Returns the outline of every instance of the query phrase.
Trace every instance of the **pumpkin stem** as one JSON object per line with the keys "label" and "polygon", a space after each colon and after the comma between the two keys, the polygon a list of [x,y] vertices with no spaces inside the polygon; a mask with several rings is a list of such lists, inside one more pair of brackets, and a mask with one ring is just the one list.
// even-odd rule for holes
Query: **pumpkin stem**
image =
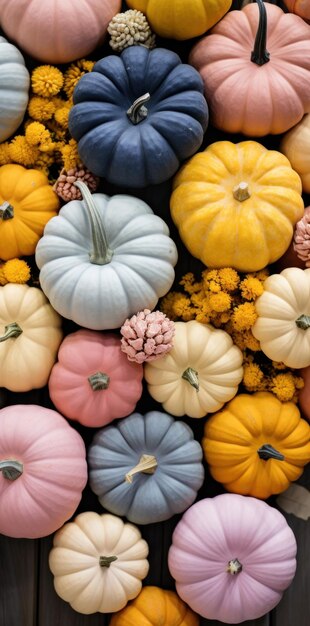
{"label": "pumpkin stem", "polygon": [[150,93],[147,93],[137,98],[131,106],[127,111],[127,115],[129,119],[134,125],[138,124],[146,118],[148,114],[148,109],[143,105],[150,100]]}
{"label": "pumpkin stem", "polygon": [[113,251],[109,248],[105,231],[100,214],[87,185],[81,181],[77,181],[73,183],[81,192],[85,206],[87,210],[91,226],[91,230],[93,243],[93,250],[90,254],[90,262],[99,265],[104,265],[110,263],[113,256]]}
{"label": "pumpkin stem", "polygon": [[234,575],[235,575],[241,572],[243,568],[242,563],[241,565],[240,561],[236,558],[229,561],[228,564],[226,571],[231,574]]}
{"label": "pumpkin stem", "polygon": [[93,391],[108,389],[110,381],[110,377],[105,373],[101,372],[97,372],[88,377],[88,380]]}
{"label": "pumpkin stem", "polygon": [[310,316],[303,314],[302,313],[295,321],[296,324],[298,328],[305,330],[307,330],[309,327],[310,329]]}
{"label": "pumpkin stem", "polygon": [[0,461],[0,471],[2,471],[2,474],[4,478],[8,480],[13,481],[20,477],[22,475],[23,471],[23,464],[18,461],[10,460],[6,460],[4,461]]}
{"label": "pumpkin stem", "polygon": [[198,393],[199,389],[199,383],[198,372],[189,366],[183,373],[182,376],[183,380],[184,379],[188,382],[195,388]]}
{"label": "pumpkin stem", "polygon": [[140,459],[138,464],[125,475],[125,481],[131,484],[133,481],[133,475],[140,472],[148,474],[153,474],[156,469],[158,464],[155,456],[151,455],[143,454]]}
{"label": "pumpkin stem", "polygon": [[257,450],[258,456],[259,454],[260,459],[264,460],[275,459],[280,461],[284,461],[285,459],[284,455],[275,449],[272,445],[268,444],[264,444]]}
{"label": "pumpkin stem", "polygon": [[248,183],[246,182],[241,182],[233,188],[233,194],[234,198],[240,202],[242,202],[250,198],[251,196],[249,189]]}
{"label": "pumpkin stem", "polygon": [[20,327],[16,322],[13,322],[5,326],[5,334],[1,337],[0,338],[0,342],[3,342],[10,338],[17,338],[23,331]]}
{"label": "pumpkin stem", "polygon": [[0,205],[0,219],[2,219],[4,221],[11,219],[14,217],[14,209],[12,205],[9,202],[5,201]]}
{"label": "pumpkin stem", "polygon": [[109,556],[111,557],[104,556],[100,556],[99,559],[99,564],[101,567],[105,567],[109,568],[112,562],[116,561],[118,557],[114,556]]}
{"label": "pumpkin stem", "polygon": [[265,6],[263,0],[256,0],[258,5],[259,13],[259,22],[254,45],[254,48],[251,54],[251,61],[260,66],[265,64],[270,61],[270,54],[266,48],[267,26],[267,14]]}

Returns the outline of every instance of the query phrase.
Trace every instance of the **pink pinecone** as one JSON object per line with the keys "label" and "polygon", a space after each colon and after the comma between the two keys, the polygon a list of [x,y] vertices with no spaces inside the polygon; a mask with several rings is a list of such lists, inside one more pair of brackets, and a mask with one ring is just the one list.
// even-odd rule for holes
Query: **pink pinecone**
{"label": "pink pinecone", "polygon": [[80,164],[75,168],[67,171],[63,168],[60,172],[59,176],[55,183],[53,188],[57,195],[67,202],[74,200],[79,200],[83,198],[80,191],[73,183],[80,180],[86,184],[92,193],[95,192],[99,185],[99,178],[92,174],[86,167]]}
{"label": "pink pinecone", "polygon": [[294,249],[300,259],[305,262],[306,267],[310,267],[310,207],[305,209],[304,216],[297,223],[295,227],[294,237],[293,244]]}
{"label": "pink pinecone", "polygon": [[169,320],[164,313],[159,311],[151,312],[148,308],[140,312],[126,320],[120,330],[122,335],[121,344],[121,349],[127,356],[130,361],[134,361],[140,364],[146,361],[151,361],[160,358],[172,348],[172,342],[175,331],[175,326],[173,321]]}

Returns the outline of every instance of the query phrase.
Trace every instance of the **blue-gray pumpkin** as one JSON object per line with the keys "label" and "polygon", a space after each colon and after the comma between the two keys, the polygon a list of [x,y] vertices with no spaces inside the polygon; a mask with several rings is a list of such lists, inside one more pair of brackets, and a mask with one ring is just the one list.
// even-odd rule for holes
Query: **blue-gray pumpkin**
{"label": "blue-gray pumpkin", "polygon": [[203,94],[203,82],[198,72],[188,64],[183,64],[177,53],[159,48],[151,51],[141,46],[133,46],[124,50],[121,56],[108,56],[97,62],[91,72],[84,75],[74,90],[73,99],[74,105],[70,112],[69,127],[71,134],[78,142],[78,149],[81,160],[93,173],[116,185],[141,188],[153,184],[158,184],[172,177],[178,169],[181,162],[195,153],[201,145],[208,122],[208,107]]}
{"label": "blue-gray pumpkin", "polygon": [[137,413],[119,421],[116,425],[106,427],[97,432],[88,453],[90,487],[98,495],[101,505],[107,510],[119,516],[125,516],[131,521],[138,524],[146,524],[164,521],[176,514],[184,511],[193,503],[204,480],[204,469],[202,463],[202,450],[200,445],[193,437],[193,433],[189,426],[181,421],[176,421],[168,414],[152,410],[144,416]]}

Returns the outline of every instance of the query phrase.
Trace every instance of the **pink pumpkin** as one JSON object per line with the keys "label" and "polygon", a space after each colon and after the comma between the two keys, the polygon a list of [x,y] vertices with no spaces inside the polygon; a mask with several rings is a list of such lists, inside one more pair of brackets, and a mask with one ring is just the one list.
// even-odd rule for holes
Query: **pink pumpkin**
{"label": "pink pumpkin", "polygon": [[58,363],[53,367],[49,381],[49,388],[50,396],[57,409],[69,419],[77,420],[85,426],[98,427],[108,424],[116,418],[122,418],[133,412],[142,394],[142,385],[143,369],[142,365],[129,361],[127,357],[121,350],[121,340],[118,335],[111,333],[105,334],[90,330],[82,329],[66,337],[60,347],[58,354]]}
{"label": "pink pumpkin", "polygon": [[64,418],[55,411],[34,405],[13,405],[0,410],[0,533],[11,537],[36,538],[51,534],[63,525],[74,513],[81,499],[83,489],[87,481],[86,451],[82,438],[67,422]]}
{"label": "pink pumpkin", "polygon": [[175,529],[168,559],[170,572],[175,579],[178,595],[195,611],[201,616],[226,623],[233,624],[256,619],[273,609],[279,602],[283,593],[294,577],[296,566],[296,543],[294,535],[282,514],[262,501],[252,498],[234,494],[223,494],[211,499],[203,499],[188,509]]}
{"label": "pink pumpkin", "polygon": [[121,7],[121,0],[64,0],[60,2],[56,0],[0,0],[0,21],[3,31],[26,52],[37,59],[49,63],[65,63],[86,56],[102,43],[106,33],[108,24]]}

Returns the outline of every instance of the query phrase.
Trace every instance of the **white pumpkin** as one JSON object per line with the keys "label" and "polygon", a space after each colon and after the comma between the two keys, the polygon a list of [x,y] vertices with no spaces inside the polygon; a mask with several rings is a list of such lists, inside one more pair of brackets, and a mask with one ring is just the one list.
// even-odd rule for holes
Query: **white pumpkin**
{"label": "white pumpkin", "polygon": [[279,274],[274,274],[267,278],[264,284],[264,292],[256,301],[255,305],[258,317],[252,329],[253,335],[260,341],[261,349],[271,360],[282,362],[288,367],[297,368],[302,368],[310,365],[310,269],[303,270],[298,268],[291,267],[285,269]]}
{"label": "white pumpkin", "polygon": [[84,327],[95,330],[114,329],[120,327],[126,319],[138,311],[145,308],[154,309],[159,298],[168,292],[174,280],[174,266],[177,260],[177,252],[175,244],[169,236],[169,229],[163,220],[154,214],[151,208],[143,201],[127,195],[117,195],[111,198],[103,194],[96,194],[92,196],[84,183],[77,183],[83,194],[83,201],[73,201],[64,206],[56,217],[52,218],[45,227],[44,234],[36,249],[36,261],[40,271],[40,281],[42,288],[55,310],[65,317]]}
{"label": "white pumpkin", "polygon": [[91,614],[97,612],[105,613],[118,611],[139,594],[142,587],[142,581],[148,573],[149,565],[147,560],[148,548],[146,541],[141,538],[141,534],[138,528],[132,524],[123,522],[120,518],[110,514],[98,514],[94,512],[85,512],[78,515],[73,522],[66,523],[54,536],[53,548],[49,556],[49,565],[54,577],[54,586],[57,594],[64,600],[70,603],[73,609],[83,614]]}
{"label": "white pumpkin", "polygon": [[144,373],[150,395],[158,402],[162,403],[165,410],[172,415],[179,416],[187,415],[196,418],[204,417],[208,413],[218,411],[224,404],[235,396],[243,376],[242,360],[242,354],[238,347],[233,345],[231,337],[224,331],[196,321],[175,322],[175,333],[173,347],[168,354],[160,359],[146,363]]}
{"label": "white pumpkin", "polygon": [[12,135],[17,129],[22,121],[28,105],[30,78],[29,73],[25,66],[24,58],[17,48],[12,44],[7,42],[6,38],[0,37],[0,142],[4,141]]}

